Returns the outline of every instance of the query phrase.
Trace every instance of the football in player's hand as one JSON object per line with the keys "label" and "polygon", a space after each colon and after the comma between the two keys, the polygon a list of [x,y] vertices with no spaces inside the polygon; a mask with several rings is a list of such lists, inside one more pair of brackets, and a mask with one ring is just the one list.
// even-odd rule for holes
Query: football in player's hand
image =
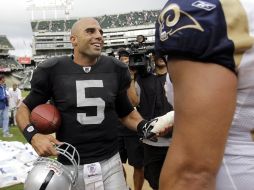
{"label": "football in player's hand", "polygon": [[49,134],[53,133],[57,131],[61,124],[61,118],[60,113],[56,107],[54,105],[50,104],[43,104],[39,105],[32,110],[30,117],[30,121],[35,127],[38,131],[40,133],[45,134]]}

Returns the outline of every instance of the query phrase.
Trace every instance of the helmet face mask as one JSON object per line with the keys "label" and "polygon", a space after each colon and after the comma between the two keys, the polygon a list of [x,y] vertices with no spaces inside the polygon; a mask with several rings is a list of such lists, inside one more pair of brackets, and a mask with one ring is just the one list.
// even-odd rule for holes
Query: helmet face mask
{"label": "helmet face mask", "polygon": [[64,190],[71,190],[75,185],[77,180],[78,174],[78,168],[80,160],[79,159],[79,155],[76,149],[71,145],[67,143],[63,143],[63,144],[56,147],[56,149],[60,154],[64,156],[69,160],[73,167],[73,171],[69,169],[62,164],[56,160],[51,158],[40,157],[35,161],[34,166],[28,175],[24,184],[24,190],[55,190],[59,189]]}

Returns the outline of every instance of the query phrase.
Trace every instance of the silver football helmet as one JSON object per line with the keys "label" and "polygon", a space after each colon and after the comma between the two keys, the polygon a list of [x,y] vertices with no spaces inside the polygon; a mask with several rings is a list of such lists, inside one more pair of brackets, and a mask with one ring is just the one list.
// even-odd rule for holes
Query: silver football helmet
{"label": "silver football helmet", "polygon": [[62,164],[54,159],[44,157],[40,157],[35,161],[34,166],[28,175],[24,184],[24,190],[70,190],[74,188],[77,180],[78,174],[78,168],[80,161],[79,153],[77,151],[72,145],[67,143],[63,143],[62,145],[57,145],[56,149],[59,153],[67,158],[73,166],[74,170],[67,169],[67,167]]}

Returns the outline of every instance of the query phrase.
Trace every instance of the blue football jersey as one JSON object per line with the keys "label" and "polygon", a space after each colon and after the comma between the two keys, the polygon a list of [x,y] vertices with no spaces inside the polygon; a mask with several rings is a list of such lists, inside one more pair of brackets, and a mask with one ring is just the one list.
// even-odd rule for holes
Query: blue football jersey
{"label": "blue football jersey", "polygon": [[[175,58],[214,63],[222,65],[235,72],[236,70],[236,64],[234,59],[235,43],[229,38],[226,15],[223,9],[223,4],[218,0],[203,1],[199,0],[190,0],[186,1],[182,0],[169,0],[161,12],[157,20],[156,27],[156,41],[155,48],[157,53],[161,55],[167,55],[169,59]],[[229,4],[232,1],[228,1]]]}

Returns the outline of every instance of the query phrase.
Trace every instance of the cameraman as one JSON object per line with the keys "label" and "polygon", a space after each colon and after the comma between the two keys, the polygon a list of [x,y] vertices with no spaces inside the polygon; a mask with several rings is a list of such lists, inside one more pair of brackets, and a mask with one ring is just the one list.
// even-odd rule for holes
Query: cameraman
{"label": "cameraman", "polygon": [[[155,66],[155,73],[149,72],[149,68],[151,64],[151,58],[146,58],[143,65],[139,63],[139,66],[137,66],[137,92],[140,100],[137,109],[144,118],[149,120],[162,115],[174,109],[168,102],[165,95],[164,85],[165,85],[167,69],[165,59],[152,54]],[[158,142],[154,142],[150,140],[143,140],[144,146],[144,174],[145,178],[153,189],[157,190],[158,188],[160,172],[166,156],[168,148],[171,138],[171,134],[167,134],[165,137],[161,137],[157,138]],[[135,68],[135,63],[131,63],[133,71]]]}
{"label": "cameraman", "polygon": [[[119,148],[120,158],[121,156],[122,163],[127,163],[126,162],[128,158],[128,161],[129,165],[133,166],[134,170],[133,176],[134,188],[136,190],[141,190],[144,182],[143,160],[143,145],[140,141],[138,136],[137,133],[125,127],[119,123],[119,133],[118,138]],[[135,85],[135,71],[130,70],[132,80],[129,88],[127,91],[128,97],[133,106],[136,107],[139,101],[139,99],[136,92]],[[126,50],[122,48],[118,51],[119,60],[128,65],[129,63],[129,55],[130,53]],[[124,168],[123,166],[125,177],[126,179],[126,173]]]}

